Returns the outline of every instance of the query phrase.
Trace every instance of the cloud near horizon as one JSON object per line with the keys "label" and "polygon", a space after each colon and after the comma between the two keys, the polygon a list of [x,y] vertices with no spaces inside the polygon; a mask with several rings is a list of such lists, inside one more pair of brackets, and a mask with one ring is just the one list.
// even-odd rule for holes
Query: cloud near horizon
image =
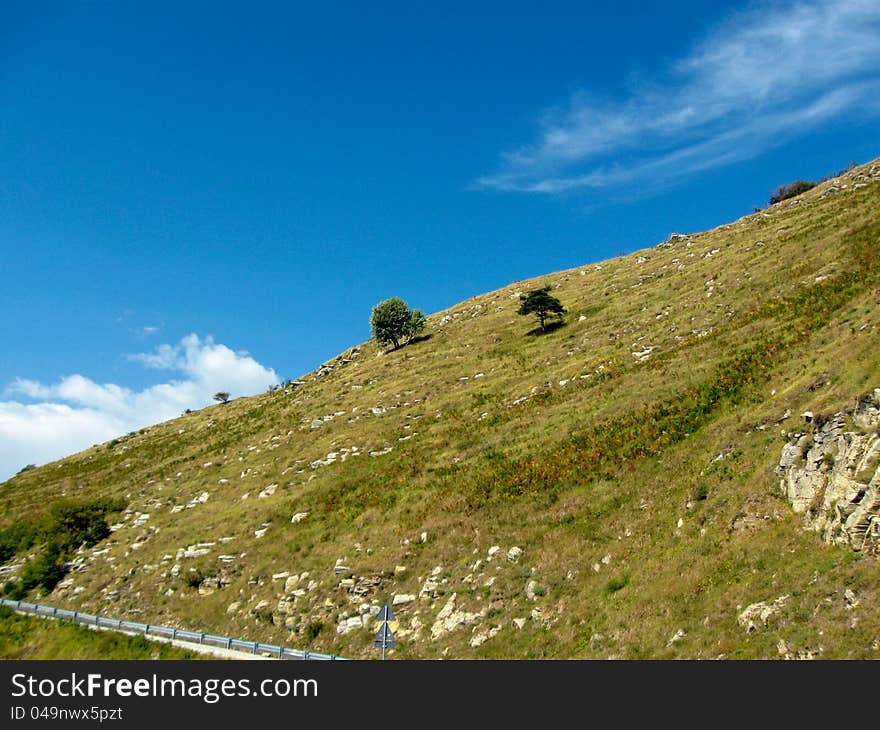
{"label": "cloud near horizon", "polygon": [[582,90],[572,96],[566,105],[544,111],[537,141],[503,155],[499,171],[476,180],[472,188],[509,191],[551,193],[625,186],[636,180],[644,187],[749,158],[851,112],[873,117],[880,114],[880,8],[877,0],[803,0],[799,2],[760,6],[736,15],[710,32],[659,79],[636,86],[625,99],[599,99]]}
{"label": "cloud near horizon", "polygon": [[179,416],[187,408],[196,409],[211,404],[213,394],[221,390],[230,392],[235,397],[257,394],[280,381],[273,369],[264,367],[243,351],[234,351],[208,337],[203,339],[192,333],[175,345],[162,344],[152,352],[129,355],[128,359],[149,368],[169,371],[182,377],[136,391],[114,384],[100,384],[80,374],[66,376],[53,386],[18,377],[5,390],[5,396],[18,396],[33,402],[14,400],[0,401],[0,481],[7,479],[28,463],[43,464],[135,430]]}

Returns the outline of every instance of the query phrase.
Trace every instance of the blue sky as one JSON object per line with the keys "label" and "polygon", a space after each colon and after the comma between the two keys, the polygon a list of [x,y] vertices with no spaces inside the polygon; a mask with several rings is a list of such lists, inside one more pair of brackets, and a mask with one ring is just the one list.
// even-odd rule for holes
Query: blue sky
{"label": "blue sky", "polygon": [[297,377],[369,335],[368,316],[374,303],[396,295],[429,314],[514,281],[649,247],[676,231],[699,231],[738,218],[765,203],[774,186],[798,178],[814,179],[880,155],[880,7],[875,0],[813,0],[755,3],[212,3],[7,2],[0,11],[0,480],[27,463],[40,463],[207,403],[220,388],[238,396],[259,392],[278,379]]}

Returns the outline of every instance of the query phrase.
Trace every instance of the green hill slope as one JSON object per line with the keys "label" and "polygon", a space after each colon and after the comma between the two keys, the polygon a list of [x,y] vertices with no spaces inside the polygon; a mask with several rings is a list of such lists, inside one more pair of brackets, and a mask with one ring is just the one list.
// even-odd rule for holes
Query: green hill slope
{"label": "green hill slope", "polygon": [[[372,613],[392,598],[399,621],[397,657],[452,658],[773,658],[784,655],[860,658],[880,656],[880,578],[876,558],[823,542],[790,508],[774,472],[787,432],[802,429],[801,412],[832,413],[880,385],[880,163],[874,161],[799,196],[706,233],[682,235],[628,256],[520,282],[430,316],[424,338],[398,351],[382,353],[371,341],[354,348],[283,390],[213,406],[17,476],[0,486],[1,526],[36,523],[60,499],[122,498],[128,505],[111,535],[78,553],[72,572],[41,602],[356,657],[374,657]],[[520,292],[546,284],[568,309],[564,325],[540,336],[517,311]],[[773,605],[753,627],[738,620],[747,606],[763,601]],[[35,545],[13,557],[10,575],[20,574],[22,561]]]}

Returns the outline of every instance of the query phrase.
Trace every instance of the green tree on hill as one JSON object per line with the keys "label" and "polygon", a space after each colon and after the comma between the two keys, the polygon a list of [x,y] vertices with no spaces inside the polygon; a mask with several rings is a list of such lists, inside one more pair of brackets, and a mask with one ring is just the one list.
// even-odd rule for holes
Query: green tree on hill
{"label": "green tree on hill", "polygon": [[531,290],[524,295],[520,295],[521,305],[517,312],[520,316],[533,314],[538,318],[542,332],[546,330],[545,321],[551,317],[557,317],[561,319],[566,311],[560,301],[549,293],[551,288],[549,285],[542,288]]}
{"label": "green tree on hill", "polygon": [[402,344],[407,344],[424,329],[426,322],[425,315],[419,310],[411,310],[404,301],[396,296],[376,304],[373,308],[370,320],[372,334],[380,345],[391,344],[396,351]]}

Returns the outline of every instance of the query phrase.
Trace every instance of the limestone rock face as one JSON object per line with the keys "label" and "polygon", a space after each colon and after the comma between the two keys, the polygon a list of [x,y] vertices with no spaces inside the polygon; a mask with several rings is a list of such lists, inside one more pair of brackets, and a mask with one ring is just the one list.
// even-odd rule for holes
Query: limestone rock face
{"label": "limestone rock face", "polygon": [[880,554],[880,389],[875,389],[872,395],[862,398],[851,412],[841,412],[826,420],[810,418],[811,431],[794,435],[784,448],[776,473],[781,477],[780,489],[790,501],[795,512],[803,514],[805,527],[821,533],[824,540],[830,544],[847,545],[855,550],[874,555]]}
{"label": "limestone rock face", "polygon": [[476,622],[483,614],[480,612],[471,613],[463,610],[457,607],[457,594],[453,593],[447,602],[437,615],[436,619],[431,629],[431,636],[432,640],[436,640],[442,636],[462,626]]}

